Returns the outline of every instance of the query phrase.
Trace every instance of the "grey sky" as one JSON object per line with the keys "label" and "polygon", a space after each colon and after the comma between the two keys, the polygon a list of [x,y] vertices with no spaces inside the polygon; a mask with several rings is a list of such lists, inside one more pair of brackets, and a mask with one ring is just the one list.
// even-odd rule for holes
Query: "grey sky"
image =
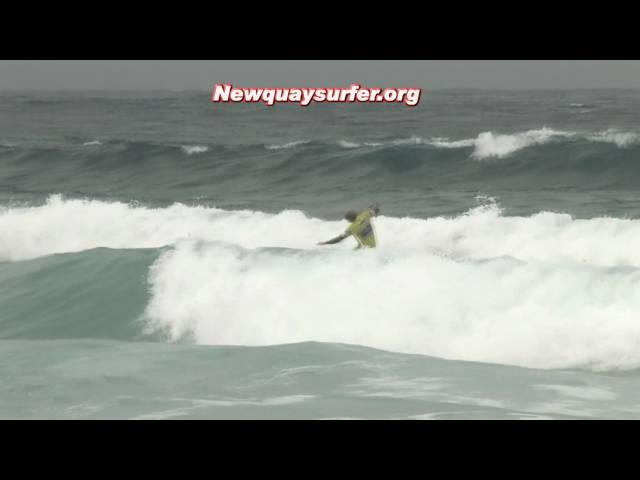
{"label": "grey sky", "polygon": [[52,60],[32,61],[6,61],[0,61],[0,90],[28,90],[35,89],[58,90],[79,89],[92,90],[210,90],[214,83],[225,82],[240,86],[345,86],[351,83],[359,83],[369,87],[384,86],[413,86],[428,89],[453,88],[509,89],[640,88],[640,61],[574,61],[570,60],[544,61],[505,60],[443,61],[255,61],[117,61],[56,61]]}

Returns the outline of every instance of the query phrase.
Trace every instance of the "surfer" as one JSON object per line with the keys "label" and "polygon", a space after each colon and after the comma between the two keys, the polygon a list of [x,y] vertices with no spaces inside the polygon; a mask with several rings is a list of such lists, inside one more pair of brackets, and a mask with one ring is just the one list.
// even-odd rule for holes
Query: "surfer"
{"label": "surfer", "polygon": [[352,223],[344,233],[339,236],[327,241],[318,243],[318,245],[326,245],[338,243],[352,235],[354,236],[358,243],[357,249],[364,247],[371,248],[376,248],[376,237],[372,222],[372,217],[379,215],[379,208],[377,204],[374,204],[365,210],[359,213],[352,210],[346,213],[344,218]]}

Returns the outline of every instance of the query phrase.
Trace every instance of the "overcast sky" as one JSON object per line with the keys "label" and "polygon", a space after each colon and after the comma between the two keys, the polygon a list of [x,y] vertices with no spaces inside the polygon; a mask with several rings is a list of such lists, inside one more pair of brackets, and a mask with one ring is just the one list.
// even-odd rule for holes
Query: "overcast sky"
{"label": "overcast sky", "polygon": [[61,61],[46,60],[42,61],[0,61],[0,90],[28,90],[35,89],[58,90],[78,89],[91,90],[210,90],[215,83],[231,83],[238,86],[345,86],[352,83],[359,83],[365,86],[413,86],[425,89],[458,88],[511,89],[640,88],[640,61],[515,61],[505,60],[463,61],[459,60],[393,61],[176,61],[117,61]]}

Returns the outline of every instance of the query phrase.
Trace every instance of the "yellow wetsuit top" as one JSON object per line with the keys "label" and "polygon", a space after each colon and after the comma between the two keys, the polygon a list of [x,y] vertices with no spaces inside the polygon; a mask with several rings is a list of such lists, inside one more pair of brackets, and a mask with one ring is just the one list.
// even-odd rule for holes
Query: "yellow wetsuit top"
{"label": "yellow wetsuit top", "polygon": [[359,214],[354,222],[350,225],[346,231],[349,234],[354,236],[358,242],[358,248],[366,247],[371,248],[376,248],[376,238],[371,219],[374,215],[373,209],[367,209]]}

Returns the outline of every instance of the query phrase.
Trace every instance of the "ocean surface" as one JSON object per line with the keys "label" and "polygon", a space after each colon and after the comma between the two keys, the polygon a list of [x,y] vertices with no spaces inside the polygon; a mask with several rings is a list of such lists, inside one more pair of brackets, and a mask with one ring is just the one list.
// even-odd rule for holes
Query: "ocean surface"
{"label": "ocean surface", "polygon": [[[209,92],[0,92],[0,419],[571,419],[640,418],[640,91],[423,91],[420,105],[313,104],[309,107],[211,104]],[[355,252],[352,238],[332,247],[316,245],[345,231],[344,211],[364,208],[378,201],[382,214],[374,221],[380,248]]]}

